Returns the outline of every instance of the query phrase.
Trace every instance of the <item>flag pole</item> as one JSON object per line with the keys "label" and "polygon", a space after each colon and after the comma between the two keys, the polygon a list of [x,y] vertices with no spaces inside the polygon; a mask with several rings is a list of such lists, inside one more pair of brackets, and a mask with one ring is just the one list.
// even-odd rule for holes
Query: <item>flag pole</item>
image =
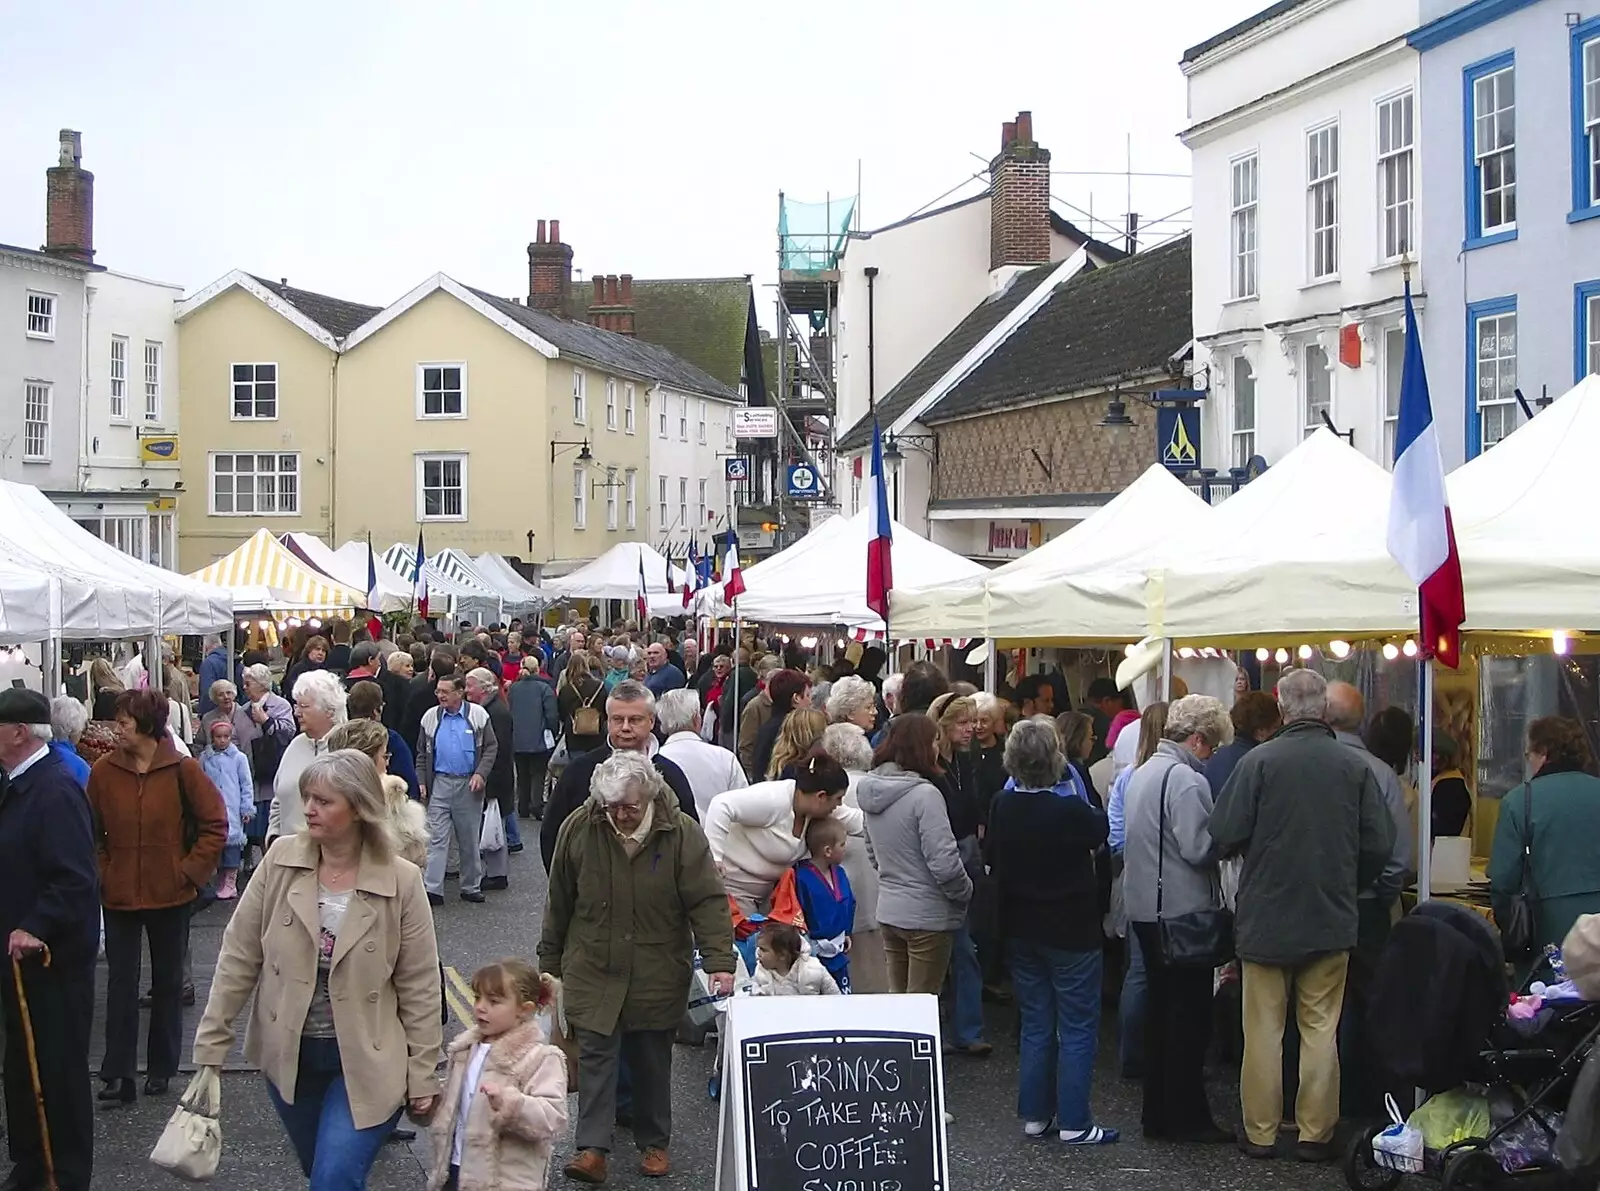
{"label": "flag pole", "polygon": [[1431,656],[1421,660],[1419,712],[1422,727],[1418,785],[1417,876],[1418,904],[1431,899],[1431,866],[1432,836],[1431,832],[1433,747],[1434,732],[1433,717],[1435,664]]}

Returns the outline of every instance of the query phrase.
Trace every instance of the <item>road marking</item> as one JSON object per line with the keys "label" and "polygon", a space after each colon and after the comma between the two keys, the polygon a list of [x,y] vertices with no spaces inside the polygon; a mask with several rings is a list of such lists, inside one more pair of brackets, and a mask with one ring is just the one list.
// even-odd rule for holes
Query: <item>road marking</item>
{"label": "road marking", "polygon": [[476,996],[470,985],[457,969],[447,965],[445,970],[448,977],[465,1004],[470,1005],[474,1004]]}
{"label": "road marking", "polygon": [[475,1023],[475,1018],[472,1008],[475,998],[468,984],[452,966],[445,966],[444,970],[447,978],[444,990],[446,1002],[454,1016],[470,1029]]}

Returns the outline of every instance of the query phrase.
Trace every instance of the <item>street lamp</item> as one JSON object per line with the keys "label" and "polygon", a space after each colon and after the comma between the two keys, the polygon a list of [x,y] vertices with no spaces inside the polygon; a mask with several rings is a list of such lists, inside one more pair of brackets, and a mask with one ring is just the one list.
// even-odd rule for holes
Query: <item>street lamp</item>
{"label": "street lamp", "polygon": [[593,457],[588,440],[551,440],[551,464],[555,462],[558,455],[577,447],[579,451],[577,458],[579,462],[588,463],[593,461]]}

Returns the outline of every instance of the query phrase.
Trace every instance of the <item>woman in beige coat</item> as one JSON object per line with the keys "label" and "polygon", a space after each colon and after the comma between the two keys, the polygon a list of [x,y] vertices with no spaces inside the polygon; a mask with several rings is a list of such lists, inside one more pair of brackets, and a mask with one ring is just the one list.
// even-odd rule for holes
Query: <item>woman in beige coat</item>
{"label": "woman in beige coat", "polygon": [[431,1114],[437,1098],[441,1000],[433,922],[417,866],[396,856],[378,775],[368,756],[343,749],[313,761],[300,777],[306,828],[274,845],[255,873],[226,931],[206,1010],[197,1033],[193,1061],[199,1066],[221,1066],[234,1042],[234,1019],[255,993],[244,1053],[267,1077],[271,1097],[313,1191],[364,1186],[368,1170],[404,1108],[420,1119]]}

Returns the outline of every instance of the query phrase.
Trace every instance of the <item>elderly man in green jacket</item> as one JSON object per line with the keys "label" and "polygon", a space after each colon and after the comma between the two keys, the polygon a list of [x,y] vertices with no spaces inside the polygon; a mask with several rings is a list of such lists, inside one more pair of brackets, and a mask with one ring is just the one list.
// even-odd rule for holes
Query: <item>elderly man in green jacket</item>
{"label": "elderly man in green jacket", "polygon": [[686,1008],[695,945],[715,995],[732,993],[734,965],[732,926],[725,889],[700,826],[680,810],[678,799],[645,755],[619,751],[594,770],[589,800],[562,824],[553,855],[539,957],[544,970],[564,980],[566,1014],[579,1047],[577,1154],[564,1172],[574,1182],[604,1183],[615,1117],[619,1060],[625,1055],[632,1076],[634,1139],[642,1154],[640,1173],[654,1178],[670,1173],[672,1042]]}
{"label": "elderly man in green jacket", "polygon": [[1243,854],[1235,924],[1236,950],[1241,961],[1245,1051],[1241,1079],[1244,1153],[1261,1159],[1273,1156],[1283,1109],[1283,1033],[1291,1005],[1300,1031],[1299,1085],[1296,1099],[1297,1157],[1308,1162],[1337,1158],[1333,1137],[1339,1119],[1340,1071],[1336,1043],[1350,954],[1358,941],[1358,892],[1379,879],[1391,855],[1394,827],[1373,769],[1328,727],[1327,681],[1311,670],[1295,670],[1283,676],[1276,688],[1284,727],[1241,759],[1216,801],[1208,826],[1214,842],[1227,852]]}

